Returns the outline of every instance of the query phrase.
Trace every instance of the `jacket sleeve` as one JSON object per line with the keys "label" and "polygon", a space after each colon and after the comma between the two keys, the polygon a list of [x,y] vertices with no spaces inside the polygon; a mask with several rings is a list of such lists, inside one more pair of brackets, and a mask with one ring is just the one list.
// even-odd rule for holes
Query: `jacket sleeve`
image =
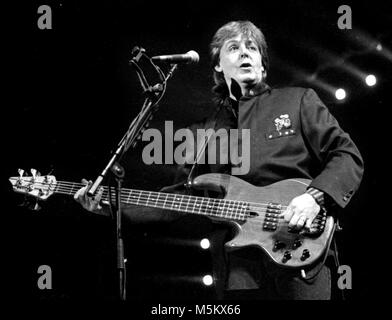
{"label": "jacket sleeve", "polygon": [[302,129],[305,141],[320,164],[321,169],[310,184],[311,187],[321,190],[334,200],[340,207],[344,208],[358,188],[362,178],[364,167],[363,160],[358,149],[347,133],[342,130],[337,121],[312,89],[307,89],[301,99],[300,113]]}

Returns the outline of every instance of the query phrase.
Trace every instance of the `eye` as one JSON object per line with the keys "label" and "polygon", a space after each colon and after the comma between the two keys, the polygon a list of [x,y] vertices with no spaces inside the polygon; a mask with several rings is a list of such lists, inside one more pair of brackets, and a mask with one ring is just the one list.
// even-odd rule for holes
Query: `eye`
{"label": "eye", "polygon": [[249,46],[249,50],[254,51],[258,51],[258,48],[255,46]]}
{"label": "eye", "polygon": [[228,49],[229,51],[233,51],[238,49],[238,45],[230,45]]}

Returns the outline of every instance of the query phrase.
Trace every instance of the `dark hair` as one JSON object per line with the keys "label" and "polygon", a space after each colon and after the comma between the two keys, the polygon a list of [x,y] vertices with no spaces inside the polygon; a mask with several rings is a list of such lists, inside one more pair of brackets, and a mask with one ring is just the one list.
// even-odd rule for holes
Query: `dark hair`
{"label": "dark hair", "polygon": [[260,29],[255,26],[251,21],[232,21],[219,28],[213,37],[210,44],[211,66],[213,70],[213,76],[215,84],[212,90],[216,95],[221,97],[228,94],[227,87],[223,74],[215,70],[215,67],[219,62],[220,51],[225,41],[231,38],[233,38],[241,34],[253,39],[258,47],[262,58],[262,64],[265,70],[265,74],[264,79],[265,79],[269,64],[267,49],[267,44],[264,35]]}

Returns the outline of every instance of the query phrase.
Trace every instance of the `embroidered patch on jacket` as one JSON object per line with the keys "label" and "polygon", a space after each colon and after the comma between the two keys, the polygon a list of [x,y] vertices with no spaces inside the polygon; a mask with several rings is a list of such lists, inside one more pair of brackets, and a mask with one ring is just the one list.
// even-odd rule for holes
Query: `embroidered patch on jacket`
{"label": "embroidered patch on jacket", "polygon": [[284,128],[287,129],[291,128],[291,121],[288,114],[282,114],[284,115],[280,115],[279,118],[275,118],[274,122],[277,131],[281,131],[283,127]]}
{"label": "embroidered patch on jacket", "polygon": [[295,134],[295,130],[293,128],[292,130],[292,125],[291,120],[288,114],[283,114],[278,117],[274,119],[274,124],[277,130],[273,132],[266,135],[268,139],[272,139]]}

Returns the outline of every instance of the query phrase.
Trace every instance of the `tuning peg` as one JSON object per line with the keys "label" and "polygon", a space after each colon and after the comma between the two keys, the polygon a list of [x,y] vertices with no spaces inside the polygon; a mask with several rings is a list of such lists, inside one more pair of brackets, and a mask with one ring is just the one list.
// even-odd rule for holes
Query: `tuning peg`
{"label": "tuning peg", "polygon": [[18,169],[18,173],[20,177],[21,178],[22,178],[25,171],[22,169]]}
{"label": "tuning peg", "polygon": [[36,169],[32,168],[30,171],[33,177],[34,180],[35,178],[40,176],[41,175],[40,172],[39,173]]}

